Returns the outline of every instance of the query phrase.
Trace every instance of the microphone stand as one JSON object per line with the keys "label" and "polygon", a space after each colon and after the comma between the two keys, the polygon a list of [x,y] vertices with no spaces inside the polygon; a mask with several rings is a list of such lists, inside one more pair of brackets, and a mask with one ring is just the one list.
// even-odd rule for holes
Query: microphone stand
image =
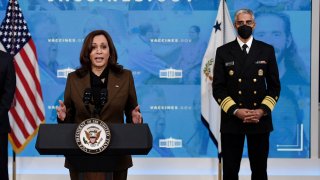
{"label": "microphone stand", "polygon": [[100,114],[101,110],[107,101],[107,90],[106,88],[102,88],[100,91],[99,104],[95,104],[94,115],[99,116],[100,116]]}
{"label": "microphone stand", "polygon": [[90,116],[90,117],[94,117],[94,115],[91,111],[89,105],[92,101],[92,93],[90,88],[86,88],[88,89],[85,89],[83,97],[83,101],[85,105],[86,110],[89,112]]}
{"label": "microphone stand", "polygon": [[[90,114],[91,118],[92,117],[100,116],[100,112],[103,106],[104,106],[108,99],[108,93],[106,88],[102,88],[100,91],[100,95],[99,100],[100,101],[98,105],[97,104],[93,102],[93,97],[92,90],[90,88],[86,88],[88,89],[85,89],[83,97],[83,101],[87,110]],[[94,104],[94,108],[93,113],[90,109],[89,104]]]}

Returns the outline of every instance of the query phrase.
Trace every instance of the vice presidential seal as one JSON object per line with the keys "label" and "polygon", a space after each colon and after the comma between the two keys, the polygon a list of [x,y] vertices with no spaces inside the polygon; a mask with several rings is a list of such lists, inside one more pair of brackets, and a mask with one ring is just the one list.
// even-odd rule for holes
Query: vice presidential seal
{"label": "vice presidential seal", "polygon": [[76,143],[81,150],[89,154],[97,154],[105,150],[108,146],[110,142],[111,136],[110,130],[106,123],[98,119],[94,118],[89,118],[91,119],[86,119],[86,120],[79,124],[76,130],[75,137]]}

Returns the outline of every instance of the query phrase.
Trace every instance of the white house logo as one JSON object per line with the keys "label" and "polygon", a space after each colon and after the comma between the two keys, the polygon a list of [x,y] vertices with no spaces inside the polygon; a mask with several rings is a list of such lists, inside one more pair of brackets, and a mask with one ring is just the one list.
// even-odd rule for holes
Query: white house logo
{"label": "white house logo", "polygon": [[181,70],[170,68],[168,69],[160,70],[159,75],[160,78],[175,79],[181,79],[183,76],[183,71]]}
{"label": "white house logo", "polygon": [[67,78],[68,74],[76,70],[71,68],[67,67],[69,68],[63,69],[58,69],[57,72],[57,78]]}
{"label": "white house logo", "polygon": [[161,139],[159,141],[159,147],[164,148],[182,148],[182,139],[177,139],[170,137],[171,138]]}
{"label": "white house logo", "polygon": [[80,124],[78,126],[76,130],[75,137],[76,143],[81,150],[89,154],[97,154],[105,150],[108,146],[110,142],[111,136],[110,130],[106,123],[98,119],[94,118],[91,118],[84,121]]}

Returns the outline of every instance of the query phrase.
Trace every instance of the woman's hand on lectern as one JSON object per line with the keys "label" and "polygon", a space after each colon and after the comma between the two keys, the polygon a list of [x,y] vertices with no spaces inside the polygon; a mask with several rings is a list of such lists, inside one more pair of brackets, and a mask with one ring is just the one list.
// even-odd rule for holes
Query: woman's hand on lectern
{"label": "woman's hand on lectern", "polygon": [[58,118],[62,121],[64,121],[64,120],[66,116],[66,107],[61,99],[60,101],[59,99],[59,105],[56,109]]}
{"label": "woman's hand on lectern", "polygon": [[134,124],[141,124],[142,122],[142,116],[140,110],[140,106],[138,106],[140,105],[136,106],[136,108],[132,110],[132,120]]}

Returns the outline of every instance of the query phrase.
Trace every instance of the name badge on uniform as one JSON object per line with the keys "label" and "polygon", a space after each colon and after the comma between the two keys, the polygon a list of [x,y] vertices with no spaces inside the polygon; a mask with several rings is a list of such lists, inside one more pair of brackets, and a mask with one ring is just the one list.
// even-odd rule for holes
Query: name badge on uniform
{"label": "name badge on uniform", "polygon": [[262,69],[259,69],[258,71],[258,75],[261,76],[263,76],[264,73]]}
{"label": "name badge on uniform", "polygon": [[226,67],[230,66],[234,66],[234,61],[230,61],[232,62],[226,62],[225,65]]}
{"label": "name badge on uniform", "polygon": [[255,64],[267,64],[267,61],[263,60],[259,61],[256,61]]}

